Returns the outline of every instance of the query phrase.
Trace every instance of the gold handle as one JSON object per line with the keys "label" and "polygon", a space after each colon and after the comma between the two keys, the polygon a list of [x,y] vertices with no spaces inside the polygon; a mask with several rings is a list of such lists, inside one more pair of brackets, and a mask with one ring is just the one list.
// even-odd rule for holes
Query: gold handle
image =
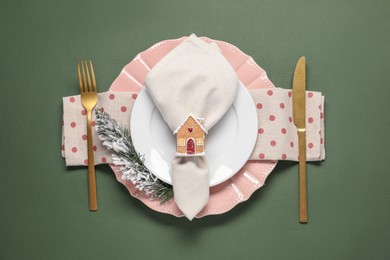
{"label": "gold handle", "polygon": [[307,185],[306,162],[306,133],[305,129],[298,129],[299,151],[299,221],[302,223],[307,223],[308,221],[308,210],[307,189]]}
{"label": "gold handle", "polygon": [[88,156],[88,179],[89,201],[89,210],[92,211],[96,211],[97,209],[97,201],[96,182],[96,178],[94,161],[93,142],[92,137],[91,116],[91,111],[87,111],[87,134]]}

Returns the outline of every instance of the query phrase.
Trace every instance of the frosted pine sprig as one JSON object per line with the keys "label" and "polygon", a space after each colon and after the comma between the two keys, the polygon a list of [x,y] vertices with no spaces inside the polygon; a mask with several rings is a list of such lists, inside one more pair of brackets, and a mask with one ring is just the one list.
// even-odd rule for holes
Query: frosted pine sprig
{"label": "frosted pine sprig", "polygon": [[161,200],[161,204],[169,200],[173,197],[173,191],[172,186],[160,180],[152,173],[149,170],[144,164],[144,158],[135,149],[131,137],[129,129],[124,126],[119,124],[107,113],[97,108],[95,109],[96,121],[96,127],[99,138],[104,146],[109,150],[113,150],[112,158],[113,164],[120,167],[119,169],[122,174],[121,178],[132,182],[138,190],[143,191],[153,199],[159,198]]}

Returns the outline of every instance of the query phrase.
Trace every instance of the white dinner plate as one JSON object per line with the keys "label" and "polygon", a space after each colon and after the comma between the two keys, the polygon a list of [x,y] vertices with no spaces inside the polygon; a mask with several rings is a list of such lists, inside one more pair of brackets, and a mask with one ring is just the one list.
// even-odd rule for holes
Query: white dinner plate
{"label": "white dinner plate", "polygon": [[[247,89],[240,83],[238,93],[232,106],[223,117],[208,133],[205,140],[205,154],[209,166],[210,186],[214,186],[223,182],[236,174],[247,161],[252,152],[256,142],[258,126],[257,113],[254,103]],[[163,119],[144,87],[139,94],[134,104],[131,116],[130,127],[132,140],[135,148],[138,153],[144,156],[144,164],[153,174],[166,183],[172,184],[170,172],[171,161],[176,155],[176,138]]]}

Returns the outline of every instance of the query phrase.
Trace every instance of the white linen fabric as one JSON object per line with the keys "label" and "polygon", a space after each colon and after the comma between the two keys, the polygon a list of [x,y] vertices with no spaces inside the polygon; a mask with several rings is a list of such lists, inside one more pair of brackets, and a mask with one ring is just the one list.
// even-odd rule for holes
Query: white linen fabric
{"label": "white linen fabric", "polygon": [[[220,120],[235,100],[239,85],[238,77],[229,63],[215,46],[207,43],[192,34],[163,58],[152,69],[145,78],[145,87],[165,121],[174,133],[190,114],[202,119],[202,125],[208,131]],[[176,204],[188,219],[192,220],[201,209],[207,204],[209,197],[209,177],[206,158],[173,158],[171,172]]]}
{"label": "white linen fabric", "polygon": [[202,209],[209,200],[209,174],[207,162],[204,156],[195,156],[193,157],[177,157],[173,159],[172,166],[172,173],[176,173],[172,177],[172,182],[174,193],[174,199],[177,205],[180,205],[181,210],[186,216],[190,220],[198,214]]}
{"label": "white linen fabric", "polygon": [[211,129],[214,124],[218,122],[232,104],[235,99],[239,85],[239,81],[234,70],[220,52],[219,48],[214,45],[210,45],[192,34],[183,42],[171,51],[155,65],[145,78],[145,86],[153,101],[171,130],[175,131],[178,126],[192,113],[196,118],[204,118],[203,126],[207,131]]}

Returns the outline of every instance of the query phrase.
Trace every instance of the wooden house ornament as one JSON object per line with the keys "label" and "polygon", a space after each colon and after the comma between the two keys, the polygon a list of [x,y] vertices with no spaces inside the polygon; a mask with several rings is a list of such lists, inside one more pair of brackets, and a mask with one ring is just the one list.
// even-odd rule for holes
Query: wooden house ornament
{"label": "wooden house ornament", "polygon": [[205,135],[207,134],[207,130],[203,126],[201,122],[204,120],[197,118],[192,114],[190,114],[183,122],[174,132],[176,135],[177,146],[176,149],[178,156],[197,156],[205,154]]}

